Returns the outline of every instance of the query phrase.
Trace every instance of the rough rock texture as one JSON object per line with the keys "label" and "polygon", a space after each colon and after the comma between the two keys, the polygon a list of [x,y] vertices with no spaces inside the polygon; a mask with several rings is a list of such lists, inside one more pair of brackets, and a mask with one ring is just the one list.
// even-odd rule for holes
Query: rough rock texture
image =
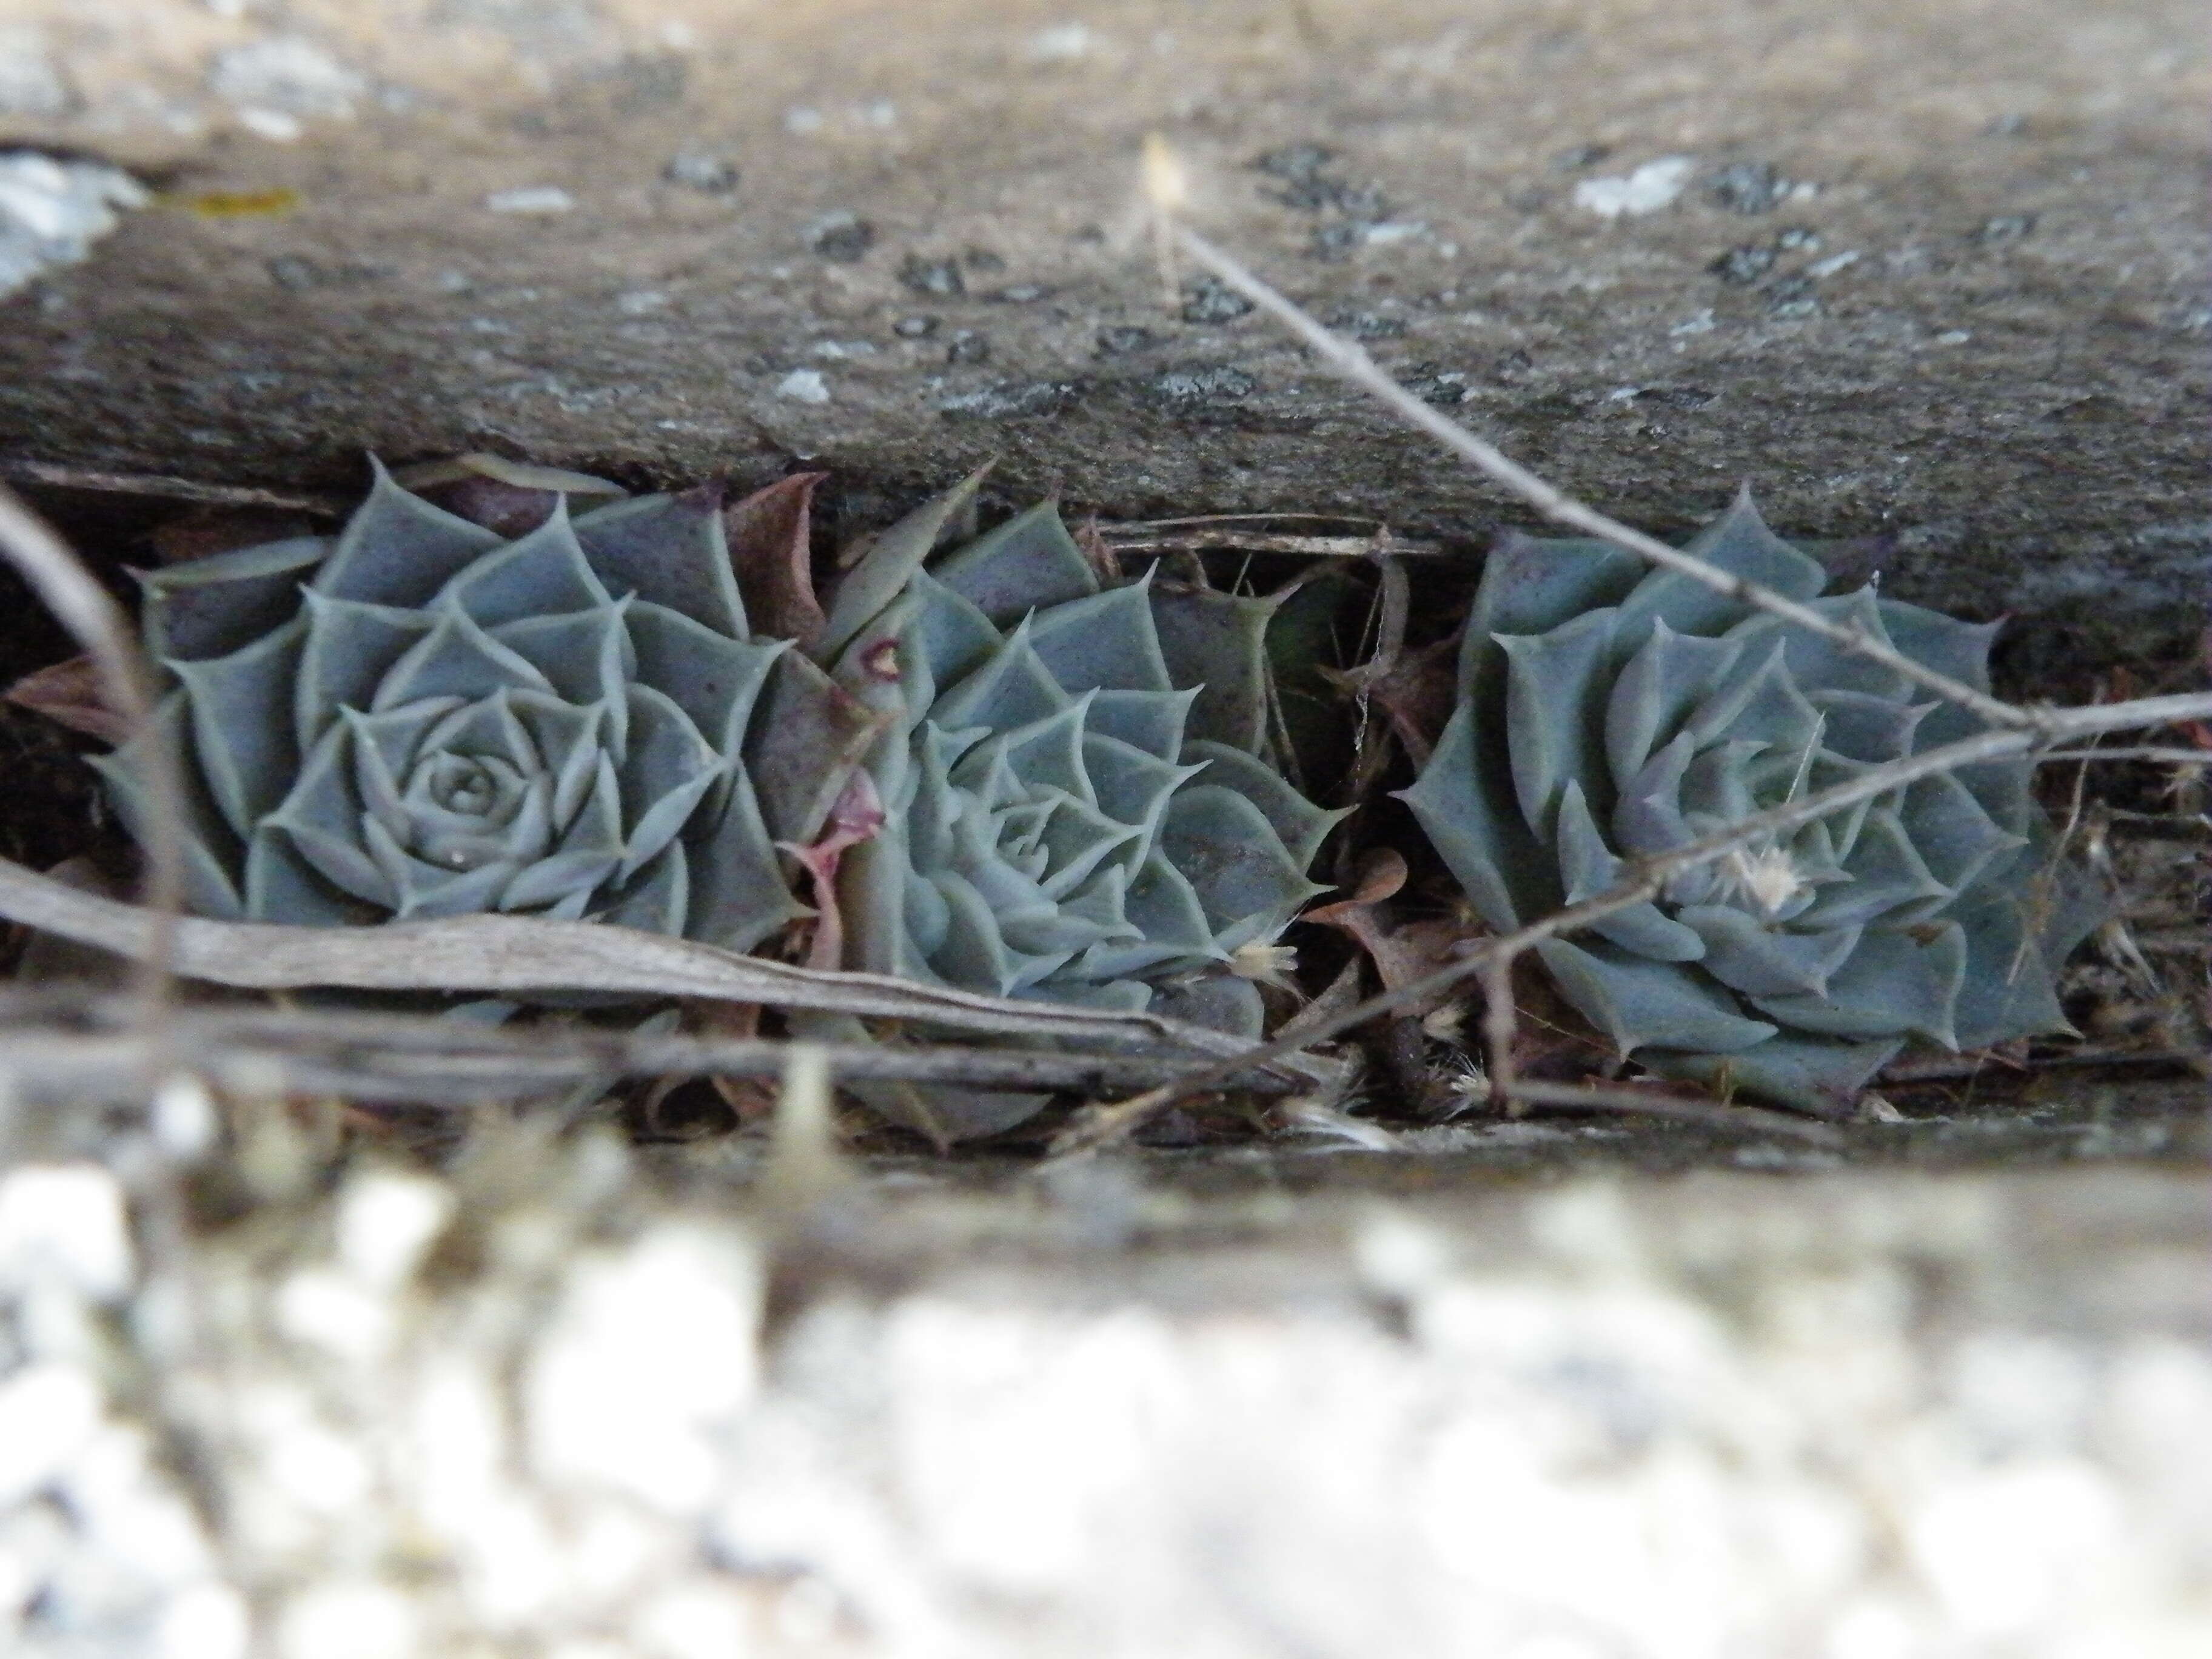
{"label": "rough rock texture", "polygon": [[0,1175],[0,1645],[42,1659],[383,1659],[523,1651],[582,1659],[822,1656],[1131,1656],[1704,1659],[1707,1656],[2193,1656],[2212,1616],[2212,1334],[2201,1291],[2208,1218],[2202,1173],[2175,1166],[1808,1181],[1711,1172],[1667,1182],[1587,1179],[1547,1191],[1473,1182],[1423,1199],[1359,1191],[1291,1207],[1278,1184],[1304,1159],[1262,1159],[1206,1190],[1149,1182],[1164,1164],[1091,1165],[997,1194],[908,1191],[795,1228],[710,1178],[675,1202],[603,1139],[551,1152],[495,1143],[445,1182],[361,1160],[327,1188],[270,1120],[246,1133],[228,1184],[235,1213],[179,1249],[142,1204],[135,1245],[113,1179],[90,1161],[25,1164]]}
{"label": "rough rock texture", "polygon": [[736,0],[17,0],[0,35],[0,137],[101,154],[167,187],[84,267],[58,272],[0,311],[0,465],[35,460],[204,479],[352,488],[365,447],[397,461],[475,446],[661,483],[726,469],[755,481],[807,454],[873,491],[908,498],[997,453],[1005,486],[1121,515],[1258,508],[1357,513],[1478,539],[1514,507],[1328,383],[1259,319],[1202,289],[1164,312],[1148,258],[1123,241],[1139,135],[1165,131],[1195,173],[1200,221],[1412,380],[1580,492],[1656,531],[1708,518],[1743,477],[1785,534],[1858,539],[1894,593],[1981,615],[2093,605],[2113,619],[2203,604],[2212,542],[2201,498],[2207,435],[2203,33],[2184,3],[1607,3],[1473,9],[1445,0],[1226,0],[1216,5],[858,0],[769,7]]}

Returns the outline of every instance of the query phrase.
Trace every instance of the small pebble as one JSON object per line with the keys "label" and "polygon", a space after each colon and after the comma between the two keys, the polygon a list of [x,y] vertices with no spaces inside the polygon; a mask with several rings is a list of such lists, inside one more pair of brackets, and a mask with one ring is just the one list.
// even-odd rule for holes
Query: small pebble
{"label": "small pebble", "polygon": [[1613,146],[1601,143],[1587,143],[1573,146],[1554,154],[1551,164],[1554,170],[1564,172],[1579,171],[1607,159],[1613,153]]}
{"label": "small pebble", "polygon": [[1452,407],[1465,401],[1470,391],[1469,378],[1463,371],[1438,369],[1435,364],[1419,364],[1408,370],[1400,382],[1426,403],[1437,407]]}
{"label": "small pebble", "polygon": [[1972,240],[1984,245],[1997,245],[2019,240],[2027,236],[2036,227],[2037,216],[2032,213],[1991,217],[1973,234]]}
{"label": "small pebble", "polygon": [[1402,337],[1407,331],[1404,319],[1385,316],[1373,312],[1340,310],[1330,313],[1324,320],[1331,329],[1356,339],[1365,340]]}
{"label": "small pebble", "polygon": [[1289,181],[1307,180],[1316,178],[1327,165],[1338,158],[1338,152],[1320,144],[1310,143],[1297,143],[1273,149],[1261,155],[1249,164],[1254,169]]}
{"label": "small pebble", "polygon": [[917,254],[908,254],[902,262],[897,273],[900,281],[912,291],[939,296],[958,296],[965,294],[965,285],[957,264],[950,260],[932,260]]}
{"label": "small pebble", "polygon": [[1118,325],[1100,329],[1096,337],[1098,352],[1103,356],[1122,356],[1146,349],[1158,343],[1158,337],[1151,329],[1132,325]]}
{"label": "small pebble", "polygon": [[1576,204],[1608,219],[1649,213],[1669,206],[1680,196],[1695,167],[1692,157],[1672,155],[1645,162],[1626,175],[1585,179],[1576,185],[1573,198]]}
{"label": "small pebble", "polygon": [[318,287],[343,286],[376,280],[389,274],[388,269],[353,263],[327,267],[299,255],[277,255],[266,261],[265,267],[273,281],[289,290],[298,291]]}
{"label": "small pebble", "polygon": [[1352,222],[1337,222],[1321,227],[1310,240],[1308,251],[1311,257],[1328,262],[1335,262],[1344,258],[1364,241],[1363,227]]}
{"label": "small pebble", "polygon": [[1773,267],[1777,258],[1776,251],[1769,245],[1744,244],[1731,249],[1712,260],[1705,269],[1726,283],[1735,285],[1748,285],[1755,283]]}
{"label": "small pebble", "polygon": [[1820,245],[1819,234],[1810,228],[1802,226],[1786,227],[1776,234],[1774,246],[1779,251],[1816,251]]}
{"label": "small pebble", "polygon": [[1212,277],[1205,277],[1186,286],[1181,315],[1184,321],[1200,324],[1220,324],[1244,316],[1255,309],[1251,301]]}
{"label": "small pebble", "polygon": [[1151,384],[1151,392],[1159,400],[1174,405],[1190,406],[1243,400],[1260,388],[1256,377],[1229,364],[1171,369],[1157,377]]}
{"label": "small pebble", "polygon": [[997,386],[949,398],[938,404],[939,413],[956,418],[1006,419],[1046,416],[1059,413],[1076,394],[1078,388],[1073,383],[1048,381]]}
{"label": "small pebble", "polygon": [[1693,386],[1646,386],[1637,389],[1632,394],[1632,401],[1641,404],[1651,404],[1673,410],[1686,410],[1700,409],[1713,402],[1718,394],[1711,389]]}
{"label": "small pebble", "polygon": [[1409,240],[1424,234],[1427,229],[1426,222],[1419,221],[1393,221],[1385,222],[1364,224],[1358,228],[1358,240],[1367,246],[1386,246]]}
{"label": "small pebble", "polygon": [[805,241],[811,251],[824,259],[837,263],[854,263],[864,258],[877,239],[873,225],[848,210],[838,210],[823,216],[812,222],[805,231]]}
{"label": "small pebble", "polygon": [[1042,28],[1030,37],[1024,53],[1032,63],[1046,64],[1073,61],[1085,57],[1097,42],[1092,32],[1081,22],[1068,22]]}
{"label": "small pebble", "polygon": [[1815,282],[1808,276],[1796,275],[1780,279],[1767,290],[1770,313],[1778,318],[1802,318],[1818,314],[1820,307],[1814,292]]}
{"label": "small pebble", "polygon": [[962,329],[952,333],[946,349],[946,361],[949,365],[962,366],[979,364],[988,361],[991,355],[990,343],[987,336],[980,331]]}
{"label": "small pebble", "polygon": [[1768,212],[1790,194],[1792,182],[1781,177],[1774,167],[1765,162],[1740,161],[1721,167],[1707,183],[1706,196],[1716,206],[1747,216]]}
{"label": "small pebble", "polygon": [[301,291],[319,285],[323,279],[321,270],[311,261],[298,255],[277,255],[265,261],[265,267],[270,277],[279,287],[294,291]]}
{"label": "small pebble", "polygon": [[980,246],[969,246],[963,253],[963,261],[969,270],[985,274],[995,274],[1002,271],[1007,267],[1005,259],[994,250]]}
{"label": "small pebble", "polygon": [[823,375],[817,371],[811,369],[796,369],[787,374],[775,387],[775,396],[818,406],[829,402],[830,394]]}
{"label": "small pebble", "polygon": [[486,197],[484,205],[491,212],[522,216],[551,216],[565,214],[575,208],[574,198],[564,189],[556,186],[532,186],[495,191]]}
{"label": "small pebble", "polygon": [[900,318],[892,324],[893,332],[900,337],[908,339],[927,338],[934,334],[941,325],[941,319],[933,315],[915,314]]}
{"label": "small pebble", "polygon": [[986,294],[981,297],[989,301],[1010,304],[1025,304],[1036,302],[1050,296],[1054,290],[1044,284],[1030,283],[1011,285]]}

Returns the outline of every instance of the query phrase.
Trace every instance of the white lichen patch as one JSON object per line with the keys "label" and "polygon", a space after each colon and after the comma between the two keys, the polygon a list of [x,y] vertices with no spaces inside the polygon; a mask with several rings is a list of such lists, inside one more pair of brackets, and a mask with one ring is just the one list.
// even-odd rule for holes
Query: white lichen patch
{"label": "white lichen patch", "polygon": [[1686,189],[1696,165],[1692,156],[1671,155],[1645,162],[1626,175],[1595,178],[1577,183],[1574,193],[1575,204],[1607,219],[1651,213],[1673,204]]}
{"label": "white lichen patch", "polygon": [[238,110],[270,110],[297,118],[348,118],[368,87],[363,77],[312,42],[298,36],[272,36],[234,47],[217,55],[209,74],[210,90]]}
{"label": "white lichen patch", "polygon": [[784,376],[775,387],[775,393],[778,397],[805,404],[819,405],[830,402],[830,393],[824,378],[819,371],[810,369],[794,369]]}
{"label": "white lichen patch", "polygon": [[526,216],[553,216],[573,211],[576,203],[569,191],[557,186],[524,186],[494,192],[486,197],[484,204],[489,212]]}
{"label": "white lichen patch", "polygon": [[0,300],[15,292],[51,269],[84,260],[94,244],[118,228],[118,210],[144,207],[149,198],[142,187],[127,173],[100,163],[76,160],[61,161],[34,150],[0,153]]}

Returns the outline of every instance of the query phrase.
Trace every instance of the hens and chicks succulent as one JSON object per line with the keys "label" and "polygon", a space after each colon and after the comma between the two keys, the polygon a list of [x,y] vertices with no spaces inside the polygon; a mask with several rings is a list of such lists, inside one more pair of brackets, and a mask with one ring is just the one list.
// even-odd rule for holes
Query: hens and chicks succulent
{"label": "hens and chicks succulent", "polygon": [[[754,546],[764,495],[726,507],[715,489],[619,501],[572,515],[564,488],[504,495],[504,518],[436,507],[378,470],[369,497],[336,538],[296,537],[167,568],[146,577],[145,641],[168,687],[156,724],[101,764],[126,825],[151,835],[142,745],[170,743],[186,758],[188,903],[209,917],[322,925],[496,911],[605,921],[749,951],[817,908],[834,964],[995,995],[1164,1013],[1256,1036],[1262,1006],[1237,953],[1273,941],[1317,891],[1307,872],[1337,819],[1285,781],[1270,735],[1269,600],[1109,570],[1079,547],[1048,503],[976,535],[971,479],[873,538],[819,610],[806,583],[803,497],[776,550]],[[1486,564],[1459,659],[1455,714],[1406,800],[1485,924],[1504,932],[1617,884],[1632,862],[1979,727],[1970,712],[1921,698],[1904,676],[1604,544],[1510,536]],[[2095,914],[2050,849],[2023,762],[1933,775],[1674,878],[1659,896],[1537,949],[1565,999],[1638,1065],[1822,1112],[1838,1110],[1911,1038],[1962,1048],[2063,1027],[2052,975]],[[1983,687],[1991,632],[1863,591],[1821,599],[1822,568],[1769,532],[1745,501],[1691,544],[1707,561],[1857,624],[1914,660]],[[878,1107],[945,1133],[988,1132],[1038,1103],[891,1088]]]}
{"label": "hens and chicks succulent", "polygon": [[[1925,695],[1898,671],[1601,541],[1506,537],[1486,562],[1458,660],[1456,712],[1407,800],[1484,921],[1506,932],[1618,884],[1633,860],[1666,854],[1738,822],[1984,728],[1974,714]],[[1604,916],[1579,938],[1543,940],[1536,952],[1568,1000],[1638,1065],[1832,1115],[1913,1036],[1955,1050],[2066,1027],[2053,990],[2056,968],[2099,917],[2100,907],[2053,850],[2022,759],[1941,772],[1676,875],[1656,899]],[[1994,631],[1880,596],[1872,586],[1826,599],[1823,568],[1768,530],[1746,497],[1688,545],[1709,563],[1858,628],[1909,659],[1985,692]]]}

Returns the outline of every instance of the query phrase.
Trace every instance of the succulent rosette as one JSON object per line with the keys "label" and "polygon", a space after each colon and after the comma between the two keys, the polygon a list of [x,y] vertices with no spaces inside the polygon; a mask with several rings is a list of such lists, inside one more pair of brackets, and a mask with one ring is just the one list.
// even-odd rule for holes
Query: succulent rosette
{"label": "succulent rosette", "polygon": [[[100,763],[124,823],[138,839],[176,832],[185,846],[189,908],[215,919],[335,926],[488,912],[603,921],[745,950],[804,913],[780,866],[775,842],[812,836],[836,787],[836,707],[852,707],[787,641],[755,637],[731,559],[719,489],[617,501],[572,518],[563,489],[536,491],[532,527],[512,538],[410,494],[378,465],[371,494],[337,536],[288,538],[166,568],[144,577],[144,641],[169,686],[152,728]],[[188,808],[183,823],[154,825],[141,747],[172,744],[184,761]],[[814,733],[811,755],[770,739],[771,723],[788,739]]]}
{"label": "succulent rosette", "polygon": [[[969,482],[880,536],[839,587],[820,651],[838,682],[886,721],[865,763],[885,810],[882,831],[845,855],[837,884],[848,966],[987,994],[1123,1011],[1147,1010],[1256,1036],[1263,1011],[1252,981],[1231,970],[1237,951],[1272,941],[1318,888],[1305,872],[1337,817],[1304,799],[1271,763],[1265,636],[1273,603],[1154,579],[1103,581],[1048,501],[924,566],[940,538],[957,540]],[[1029,1115],[1038,1097],[898,1088],[867,1097],[887,1114],[945,1137],[987,1132]]]}
{"label": "succulent rosette", "polygon": [[[1895,671],[1602,542],[1512,535],[1486,562],[1458,664],[1456,710],[1407,800],[1484,921],[1506,932],[1618,884],[1634,860],[1663,854],[1753,815],[1984,728],[1972,712],[1935,698]],[[1871,1076],[1913,1039],[1958,1050],[2067,1028],[2054,991],[2054,972],[2103,912],[2087,880],[2057,858],[2025,762],[1996,761],[1924,778],[1674,878],[1659,897],[1534,947],[1559,991],[1626,1054],[1657,1073],[1696,1079],[1821,1114],[1844,1111]],[[1863,589],[1822,599],[1823,568],[1767,529],[1746,496],[1687,548],[1714,566],[1781,592],[1950,678],[1986,691],[1993,625],[1973,625]]]}

